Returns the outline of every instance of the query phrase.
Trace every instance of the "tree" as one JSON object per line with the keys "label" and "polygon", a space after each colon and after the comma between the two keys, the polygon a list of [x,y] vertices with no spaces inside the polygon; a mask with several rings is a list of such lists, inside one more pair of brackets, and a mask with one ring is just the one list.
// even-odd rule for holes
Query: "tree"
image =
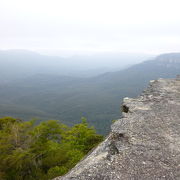
{"label": "tree", "polygon": [[82,118],[82,123],[69,127],[63,124],[58,121],[52,120],[40,123],[39,125],[35,125],[34,121],[30,121],[26,122],[16,119],[10,117],[0,118],[0,179],[12,180],[31,180],[38,179],[42,180],[51,179],[57,176],[63,175],[69,171],[73,167],[77,164],[77,162],[83,158],[85,154],[102,141],[103,137],[100,135],[98,135],[93,127],[89,127],[85,118]]}

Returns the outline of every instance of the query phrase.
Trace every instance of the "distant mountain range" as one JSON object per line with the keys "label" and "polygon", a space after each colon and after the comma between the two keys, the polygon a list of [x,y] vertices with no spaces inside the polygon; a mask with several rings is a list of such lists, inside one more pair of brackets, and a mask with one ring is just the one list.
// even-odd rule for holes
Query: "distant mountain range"
{"label": "distant mountain range", "polygon": [[134,63],[141,62],[147,58],[152,57],[144,54],[131,54],[127,53],[113,54],[99,54],[91,56],[75,56],[67,58],[60,57],[54,56],[41,55],[35,52],[28,51],[24,50],[8,50],[6,51],[0,51],[0,83],[12,81],[39,74],[59,75],[63,76],[84,77],[90,77],[94,76],[110,71],[115,71],[123,69],[133,64]]}
{"label": "distant mountain range", "polygon": [[[40,120],[51,119],[58,119],[67,124],[71,125],[80,121],[81,116],[87,117],[89,123],[94,126],[101,133],[106,134],[108,131],[112,120],[120,118],[121,114],[120,109],[121,102],[124,97],[134,97],[140,94],[149,82],[149,80],[160,78],[172,78],[179,74],[180,74],[180,53],[162,54],[151,60],[134,65],[126,69],[114,72],[110,72],[95,76],[86,78],[74,76],[73,77],[57,74],[47,73],[31,74],[31,76],[12,80],[8,83],[1,83],[0,88],[0,116],[12,116],[24,119],[31,119],[32,117],[36,117]],[[17,69],[21,71],[19,63]],[[6,71],[10,72],[7,65]],[[5,64],[3,67],[5,72]]]}

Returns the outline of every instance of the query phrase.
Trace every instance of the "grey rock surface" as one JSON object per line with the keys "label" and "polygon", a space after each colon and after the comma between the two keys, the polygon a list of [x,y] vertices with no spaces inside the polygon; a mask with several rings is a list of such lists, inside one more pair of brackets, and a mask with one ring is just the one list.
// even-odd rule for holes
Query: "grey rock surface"
{"label": "grey rock surface", "polygon": [[180,78],[178,77],[175,79],[162,79],[151,81],[149,86],[141,95],[135,99],[129,98],[124,98],[124,102],[122,108],[123,112],[123,118],[115,122],[112,126],[112,130],[108,137],[93,151],[84,159],[73,168],[69,173],[62,177],[55,178],[55,180],[116,180],[120,179],[125,180],[180,180]]}

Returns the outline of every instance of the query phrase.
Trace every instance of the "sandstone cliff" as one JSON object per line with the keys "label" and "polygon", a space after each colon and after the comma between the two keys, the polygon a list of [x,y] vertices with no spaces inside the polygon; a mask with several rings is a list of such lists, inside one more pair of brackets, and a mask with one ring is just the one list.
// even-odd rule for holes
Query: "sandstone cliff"
{"label": "sandstone cliff", "polygon": [[122,108],[123,112],[123,118],[115,122],[112,126],[112,130],[108,137],[93,151],[65,176],[54,178],[58,180],[116,180],[120,179],[125,180],[140,180],[167,179],[169,180],[180,179],[180,77],[176,79],[162,79],[151,81],[149,87],[140,96],[135,99],[125,98]]}

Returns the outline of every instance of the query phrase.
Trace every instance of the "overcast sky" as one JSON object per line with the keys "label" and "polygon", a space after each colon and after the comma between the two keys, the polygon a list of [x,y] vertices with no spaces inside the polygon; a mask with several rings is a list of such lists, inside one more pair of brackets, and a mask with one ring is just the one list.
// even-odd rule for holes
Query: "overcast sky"
{"label": "overcast sky", "polygon": [[180,51],[180,0],[0,0],[0,49],[25,49],[48,53],[70,54],[83,53],[81,54],[100,52],[136,52],[151,53],[155,54],[159,53]]}

